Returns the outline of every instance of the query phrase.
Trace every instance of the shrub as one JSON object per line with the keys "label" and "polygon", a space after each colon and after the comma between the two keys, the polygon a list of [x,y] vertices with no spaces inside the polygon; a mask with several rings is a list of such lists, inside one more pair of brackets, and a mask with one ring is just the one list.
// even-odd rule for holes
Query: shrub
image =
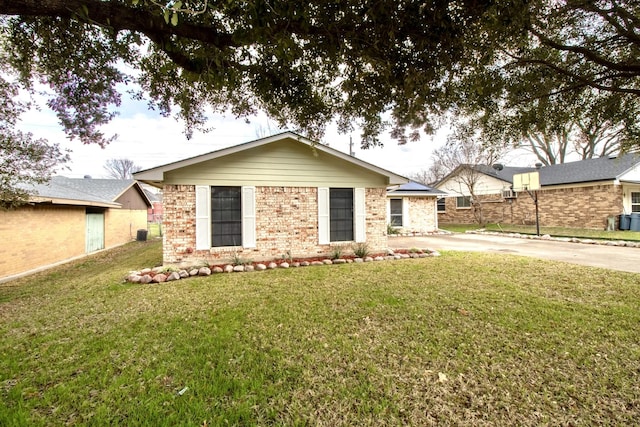
{"label": "shrub", "polygon": [[331,259],[338,259],[342,257],[344,251],[344,247],[339,245],[337,246],[332,246],[331,248],[330,255]]}
{"label": "shrub", "polygon": [[367,243],[358,243],[353,246],[353,251],[355,255],[356,256],[360,258],[364,258],[368,256],[370,253],[369,247]]}

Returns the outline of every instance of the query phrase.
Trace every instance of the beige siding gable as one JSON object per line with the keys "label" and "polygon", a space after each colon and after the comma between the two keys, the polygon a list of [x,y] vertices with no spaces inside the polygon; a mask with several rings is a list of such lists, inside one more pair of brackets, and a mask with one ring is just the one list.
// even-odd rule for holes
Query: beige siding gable
{"label": "beige siding gable", "polygon": [[291,140],[283,140],[246,150],[165,173],[165,183],[172,185],[219,185],[240,186],[244,185],[285,186],[373,187],[384,187],[388,184],[386,177],[326,153]]}
{"label": "beige siding gable", "polygon": [[[481,174],[476,181],[475,192],[477,195],[496,194],[500,194],[503,189],[510,186],[508,182],[497,179],[487,175]],[[455,196],[466,196],[470,195],[469,189],[462,178],[458,176],[453,176],[437,185],[437,189],[448,193]]]}

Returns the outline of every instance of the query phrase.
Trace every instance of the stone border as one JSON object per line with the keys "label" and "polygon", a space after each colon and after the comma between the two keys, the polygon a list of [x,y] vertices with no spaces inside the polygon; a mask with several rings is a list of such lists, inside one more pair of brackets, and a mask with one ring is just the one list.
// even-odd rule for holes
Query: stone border
{"label": "stone border", "polygon": [[279,263],[274,262],[242,265],[227,264],[223,266],[196,266],[185,269],[179,269],[169,266],[142,269],[138,271],[131,271],[125,279],[126,283],[153,284],[168,282],[201,276],[209,276],[213,274],[249,272],[303,267],[312,266],[319,266],[339,264],[372,262],[433,257],[441,256],[439,252],[433,250],[425,249],[410,253],[397,253],[389,249],[386,256],[382,256],[348,259],[340,258],[331,260],[327,258],[322,260],[288,262],[284,261]]}
{"label": "stone border", "polygon": [[587,239],[572,237],[553,237],[547,234],[539,236],[526,234],[497,232],[480,229],[478,230],[467,230],[465,234],[479,234],[499,236],[517,238],[535,240],[555,241],[562,242],[576,243],[596,245],[627,247],[640,248],[640,242],[635,242],[619,240],[605,240]]}

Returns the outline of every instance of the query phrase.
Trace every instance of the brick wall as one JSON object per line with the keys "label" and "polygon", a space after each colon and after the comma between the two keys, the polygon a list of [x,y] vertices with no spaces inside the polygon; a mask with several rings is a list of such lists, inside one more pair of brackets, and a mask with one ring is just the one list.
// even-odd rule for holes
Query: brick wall
{"label": "brick wall", "polygon": [[[610,184],[556,189],[547,189],[538,191],[538,202],[540,226],[549,226],[600,229],[605,229],[608,216],[615,216],[621,213],[623,196],[622,187]],[[535,224],[535,205],[533,199],[526,193],[519,193],[517,199],[483,202],[483,212],[486,222],[492,223],[521,224]],[[439,213],[439,223],[475,223],[472,209],[456,209],[456,199],[452,197],[446,199],[446,213]]]}
{"label": "brick wall", "polygon": [[[293,258],[324,256],[330,253],[332,245],[318,245],[318,211],[317,187],[256,187],[256,248],[244,249],[240,247],[226,248],[213,248],[207,251],[195,251],[195,186],[167,185],[164,189],[164,262],[169,263],[205,261],[209,263],[219,263],[228,262],[235,256],[256,261],[279,259],[290,254]],[[385,189],[366,189],[366,218],[367,242],[371,251],[383,251],[386,247],[386,208]]]}
{"label": "brick wall", "polygon": [[12,210],[0,212],[0,265],[0,278],[22,273],[80,255],[85,253],[85,207],[75,207],[28,205]]}
{"label": "brick wall", "polygon": [[[36,204],[23,206],[14,210],[0,211],[0,243],[0,275],[0,279],[43,268],[68,260],[86,255],[86,207],[80,206],[41,205]],[[146,210],[107,209],[105,213],[105,249],[135,240],[137,229],[146,229]]]}
{"label": "brick wall", "polygon": [[105,247],[108,248],[137,239],[137,230],[142,229],[147,230],[147,213],[144,208],[139,210],[121,209],[108,209],[105,213]]}
{"label": "brick wall", "polygon": [[431,197],[410,197],[405,199],[409,204],[409,228],[403,227],[403,232],[428,233],[436,230],[435,217],[435,198]]}

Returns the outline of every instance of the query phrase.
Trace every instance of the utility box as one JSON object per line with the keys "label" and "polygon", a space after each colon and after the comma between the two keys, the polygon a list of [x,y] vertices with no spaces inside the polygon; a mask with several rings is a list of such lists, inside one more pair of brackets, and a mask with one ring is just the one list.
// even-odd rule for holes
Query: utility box
{"label": "utility box", "polygon": [[138,230],[137,231],[137,236],[136,240],[139,241],[146,241],[147,239],[147,230],[145,229],[140,229]]}

